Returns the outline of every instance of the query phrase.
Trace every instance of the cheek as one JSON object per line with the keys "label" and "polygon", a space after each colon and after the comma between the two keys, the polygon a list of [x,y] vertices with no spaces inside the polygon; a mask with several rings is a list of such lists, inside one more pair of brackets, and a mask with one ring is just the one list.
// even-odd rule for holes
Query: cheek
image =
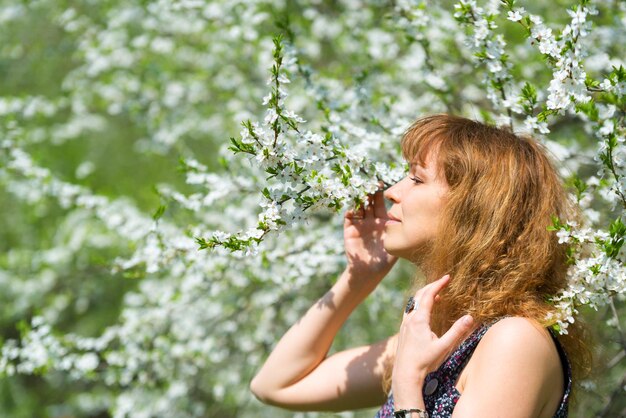
{"label": "cheek", "polygon": [[430,234],[437,231],[442,212],[444,208],[440,201],[437,201],[424,199],[416,202],[412,202],[413,204],[404,211],[405,219],[408,220],[407,225],[410,231]]}
{"label": "cheek", "polygon": [[427,218],[432,218],[437,216],[442,208],[441,200],[431,194],[424,195],[419,195],[406,202],[406,207],[403,212],[414,218],[418,218],[422,219]]}

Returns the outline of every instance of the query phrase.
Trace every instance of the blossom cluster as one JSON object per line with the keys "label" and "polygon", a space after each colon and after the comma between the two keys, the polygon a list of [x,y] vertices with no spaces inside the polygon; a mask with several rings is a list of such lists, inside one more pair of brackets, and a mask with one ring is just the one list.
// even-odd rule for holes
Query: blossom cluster
{"label": "blossom cluster", "polygon": [[347,206],[362,205],[367,203],[364,197],[377,191],[381,182],[391,184],[399,180],[404,173],[404,168],[391,169],[387,166],[367,159],[368,152],[380,151],[380,138],[361,132],[358,143],[344,135],[342,144],[332,129],[327,128],[325,135],[299,128],[305,121],[293,111],[285,108],[285,100],[288,94],[283,85],[290,83],[283,66],[296,66],[295,57],[283,62],[283,45],[278,37],[274,42],[274,62],[271,76],[267,84],[272,86],[271,91],[263,100],[263,104],[268,106],[263,123],[244,121],[239,139],[231,138],[232,145],[230,149],[236,153],[248,154],[253,163],[268,176],[265,181],[271,180],[267,187],[263,188],[262,194],[265,199],[261,204],[263,212],[259,214],[257,226],[238,235],[233,235],[217,230],[209,240],[198,238],[201,248],[212,248],[219,244],[235,250],[248,248],[261,241],[268,232],[280,230],[281,226],[301,221],[306,210],[313,211],[328,208],[338,210]]}
{"label": "blossom cluster", "polygon": [[593,230],[587,227],[581,227],[574,222],[569,222],[563,225],[559,225],[558,232],[559,242],[571,245],[583,256],[572,257],[569,275],[569,287],[552,300],[558,308],[558,314],[551,314],[549,319],[556,320],[558,329],[565,333],[569,324],[574,322],[580,307],[585,306],[595,309],[612,303],[613,298],[617,297],[623,299],[626,294],[626,272],[623,259],[624,253],[622,246],[626,228],[619,217],[610,227],[610,232]]}
{"label": "blossom cluster", "polygon": [[[564,333],[583,307],[599,308],[621,302],[626,291],[623,214],[626,209],[625,128],[626,57],[618,46],[625,35],[626,7],[581,1],[566,8],[516,1],[460,0],[454,8],[428,0],[337,2],[332,6],[315,0],[111,1],[94,6],[92,1],[63,2],[40,0],[26,3],[11,1],[0,9],[4,40],[0,57],[16,65],[34,65],[23,73],[32,78],[54,67],[52,88],[20,92],[7,88],[0,98],[0,194],[19,210],[5,212],[8,248],[0,263],[5,329],[19,330],[6,338],[0,351],[0,371],[14,379],[20,374],[40,374],[65,387],[88,381],[89,387],[72,386],[76,401],[67,406],[75,416],[91,416],[103,410],[116,417],[146,417],[261,416],[268,413],[249,393],[247,383],[279,336],[325,291],[344,265],[340,213],[365,202],[368,194],[403,177],[406,165],[400,159],[399,138],[412,121],[423,113],[450,112],[535,133],[553,153],[582,210],[584,223],[556,219],[552,229],[571,250],[570,286],[552,300],[561,313],[552,320]],[[402,297],[406,266],[401,265],[349,319],[350,335],[338,335],[338,348],[388,337],[402,312],[388,308]],[[28,55],[19,34],[47,24],[51,35],[36,62],[36,44]],[[103,315],[97,303],[107,295],[120,304],[119,313]],[[50,226],[38,236],[24,221],[25,217]],[[61,57],[56,64],[46,61],[56,46]]]}

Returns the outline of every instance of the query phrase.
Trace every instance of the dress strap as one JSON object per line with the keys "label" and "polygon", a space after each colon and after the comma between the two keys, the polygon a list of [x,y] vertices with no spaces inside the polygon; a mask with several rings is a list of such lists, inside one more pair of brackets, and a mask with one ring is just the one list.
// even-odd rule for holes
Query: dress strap
{"label": "dress strap", "polygon": [[555,344],[561,361],[565,385],[563,397],[554,418],[567,417],[569,399],[572,388],[572,371],[570,362],[561,344],[552,328],[547,328]]}

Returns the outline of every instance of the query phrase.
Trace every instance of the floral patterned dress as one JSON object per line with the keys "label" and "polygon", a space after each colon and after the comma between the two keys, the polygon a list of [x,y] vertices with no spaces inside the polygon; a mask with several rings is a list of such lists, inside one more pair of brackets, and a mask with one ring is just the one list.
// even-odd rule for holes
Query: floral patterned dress
{"label": "floral patterned dress", "polygon": [[[427,375],[423,388],[423,395],[426,409],[431,418],[450,418],[461,395],[455,387],[456,381],[481,339],[487,331],[496,321],[486,325],[483,325],[473,332],[442,364],[437,370]],[[572,383],[570,365],[565,353],[552,330],[549,330],[557,348],[564,370],[564,376],[566,387],[560,404],[553,418],[566,418],[568,414],[568,404]],[[375,418],[393,418],[393,394],[390,394],[386,402],[376,414]]]}

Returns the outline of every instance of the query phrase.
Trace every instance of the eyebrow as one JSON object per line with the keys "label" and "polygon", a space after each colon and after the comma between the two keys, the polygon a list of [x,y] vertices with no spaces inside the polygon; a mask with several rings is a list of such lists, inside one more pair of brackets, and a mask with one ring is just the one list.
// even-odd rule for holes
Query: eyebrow
{"label": "eyebrow", "polygon": [[433,173],[424,166],[418,163],[410,163],[409,165],[409,169],[419,169],[420,172],[419,175],[423,180],[433,180],[437,178],[437,173]]}
{"label": "eyebrow", "polygon": [[425,172],[427,171],[425,167],[417,163],[410,163],[409,166],[410,169],[415,168],[413,167],[420,169],[420,170]]}

